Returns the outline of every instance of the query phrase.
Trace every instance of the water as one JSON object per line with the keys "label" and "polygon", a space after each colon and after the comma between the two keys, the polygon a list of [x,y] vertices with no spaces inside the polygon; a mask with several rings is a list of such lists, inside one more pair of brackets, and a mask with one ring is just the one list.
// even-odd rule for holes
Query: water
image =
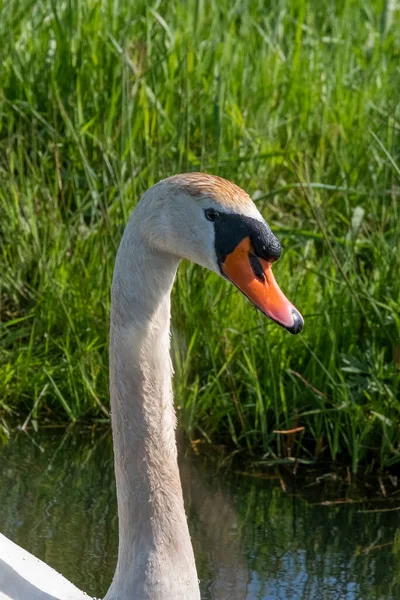
{"label": "water", "polygon": [[[294,494],[289,480],[286,491],[282,491],[279,477],[272,475],[262,479],[220,470],[215,462],[197,457],[189,450],[181,453],[181,469],[186,505],[204,600],[393,600],[400,597],[400,536],[397,531],[400,511],[363,512],[367,509],[389,508],[385,504],[366,502],[342,505],[312,505],[321,501],[320,487],[324,486],[324,498],[345,496],[349,491],[347,486],[325,483],[303,487],[300,493]],[[89,594],[101,597],[106,591],[112,576],[117,552],[117,523],[111,440],[108,434],[92,437],[49,434],[36,439],[36,445],[23,433],[0,449],[0,528],[4,534],[48,563]]]}

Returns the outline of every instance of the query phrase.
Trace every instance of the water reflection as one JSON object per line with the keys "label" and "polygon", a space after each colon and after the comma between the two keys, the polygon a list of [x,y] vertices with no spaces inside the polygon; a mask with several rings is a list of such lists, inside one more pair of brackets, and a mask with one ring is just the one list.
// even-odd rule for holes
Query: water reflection
{"label": "water reflection", "polygon": [[[282,491],[276,478],[256,479],[216,470],[215,463],[181,452],[181,470],[186,504],[204,600],[365,600],[391,600],[400,597],[399,570],[400,535],[396,534],[400,512],[364,513],[362,504],[339,506],[313,506],[313,491],[296,495]],[[46,435],[38,439],[39,447],[23,434],[0,449],[0,529],[13,540],[38,556],[90,594],[102,597],[112,577],[117,551],[117,524],[111,439],[108,434],[93,437]]]}

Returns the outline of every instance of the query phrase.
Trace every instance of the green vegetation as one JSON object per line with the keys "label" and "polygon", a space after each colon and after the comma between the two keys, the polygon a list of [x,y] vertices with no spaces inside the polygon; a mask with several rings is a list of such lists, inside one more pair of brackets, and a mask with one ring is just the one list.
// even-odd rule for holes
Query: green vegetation
{"label": "green vegetation", "polygon": [[[0,414],[5,432],[15,420],[37,423],[108,419],[107,356],[109,289],[115,254],[128,214],[144,190],[161,178],[177,172],[201,169],[233,180],[251,193],[286,249],[274,272],[280,285],[306,318],[305,332],[294,338],[253,310],[237,291],[214,275],[187,263],[180,269],[173,297],[175,389],[180,422],[190,435],[229,444],[268,462],[278,457],[325,458],[376,469],[399,463],[400,387],[400,227],[399,223],[400,41],[399,14],[390,11],[392,3],[375,0],[311,3],[304,0],[198,2],[110,0],[13,0],[1,3],[0,142]],[[292,436],[273,433],[302,426],[305,430]]]}

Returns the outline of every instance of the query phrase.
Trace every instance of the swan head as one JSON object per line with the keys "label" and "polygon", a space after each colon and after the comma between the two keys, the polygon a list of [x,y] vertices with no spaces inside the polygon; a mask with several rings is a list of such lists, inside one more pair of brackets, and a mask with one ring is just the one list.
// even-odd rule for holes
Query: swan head
{"label": "swan head", "polygon": [[217,273],[232,282],[261,312],[293,334],[299,333],[304,325],[303,317],[282,292],[273,275],[272,265],[281,255],[281,245],[247,193],[235,184],[219,177],[200,173],[189,173],[172,176],[158,183],[145,194],[139,204],[147,206],[142,218],[143,233],[153,247],[181,258],[186,258]]}

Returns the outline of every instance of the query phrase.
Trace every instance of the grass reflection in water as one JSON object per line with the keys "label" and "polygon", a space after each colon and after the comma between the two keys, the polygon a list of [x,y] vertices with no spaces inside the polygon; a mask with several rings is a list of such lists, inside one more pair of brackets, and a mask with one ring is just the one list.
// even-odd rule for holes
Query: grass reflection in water
{"label": "grass reflection in water", "polygon": [[[278,476],[248,477],[222,469],[213,461],[194,456],[190,450],[181,452],[181,469],[186,505],[204,599],[229,600],[323,599],[328,600],[389,600],[400,597],[399,562],[400,537],[396,532],[400,515],[394,502],[389,504],[358,498],[357,492],[328,478],[315,485],[301,486],[300,493],[293,493],[293,480],[288,482],[286,491],[282,491]],[[36,444],[23,434],[0,448],[0,525],[2,532],[61,572],[82,589],[99,596],[105,593],[113,573],[117,550],[117,519],[111,438],[108,433],[91,438],[86,435],[57,435],[52,433],[35,439]],[[337,505],[332,499],[350,495],[357,501]]]}

